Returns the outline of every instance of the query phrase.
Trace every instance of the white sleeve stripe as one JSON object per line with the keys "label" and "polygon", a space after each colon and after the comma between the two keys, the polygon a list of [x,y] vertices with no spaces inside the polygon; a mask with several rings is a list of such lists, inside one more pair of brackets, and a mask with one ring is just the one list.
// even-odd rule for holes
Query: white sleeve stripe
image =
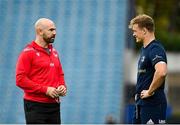
{"label": "white sleeve stripe", "polygon": [[163,61],[159,61],[161,62],[157,62],[160,63],[167,63]]}

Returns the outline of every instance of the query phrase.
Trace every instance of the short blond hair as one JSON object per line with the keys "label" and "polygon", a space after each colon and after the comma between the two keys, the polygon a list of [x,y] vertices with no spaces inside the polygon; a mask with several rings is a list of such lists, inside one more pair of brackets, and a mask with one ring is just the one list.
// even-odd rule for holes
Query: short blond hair
{"label": "short blond hair", "polygon": [[145,28],[150,32],[154,32],[155,28],[154,24],[154,20],[149,16],[145,14],[140,14],[142,15],[139,15],[134,18],[130,21],[129,28],[132,29],[132,27],[134,24],[138,24],[139,28]]}

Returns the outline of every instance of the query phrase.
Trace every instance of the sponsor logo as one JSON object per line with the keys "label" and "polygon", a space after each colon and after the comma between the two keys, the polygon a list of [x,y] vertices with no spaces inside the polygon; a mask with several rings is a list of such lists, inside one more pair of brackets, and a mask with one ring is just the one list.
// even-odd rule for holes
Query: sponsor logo
{"label": "sponsor logo", "polygon": [[159,124],[165,124],[167,122],[164,120],[159,120]]}
{"label": "sponsor logo", "polygon": [[50,63],[50,67],[54,67],[54,63]]}
{"label": "sponsor logo", "polygon": [[153,57],[153,61],[159,58],[162,58],[162,56],[156,55],[154,59]]}
{"label": "sponsor logo", "polygon": [[35,54],[38,56],[40,56],[40,53],[38,52]]}
{"label": "sponsor logo", "polygon": [[58,54],[53,53],[54,56],[57,57],[58,57]]}
{"label": "sponsor logo", "polygon": [[154,124],[154,123],[151,118],[146,124]]}
{"label": "sponsor logo", "polygon": [[138,69],[138,73],[146,73],[146,69]]}
{"label": "sponsor logo", "polygon": [[141,58],[141,62],[144,62],[145,58],[145,56],[142,56]]}

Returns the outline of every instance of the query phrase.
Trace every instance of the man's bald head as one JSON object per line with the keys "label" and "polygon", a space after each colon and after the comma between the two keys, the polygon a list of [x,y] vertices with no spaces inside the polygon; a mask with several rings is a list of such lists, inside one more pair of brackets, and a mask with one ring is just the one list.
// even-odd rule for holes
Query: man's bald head
{"label": "man's bald head", "polygon": [[37,20],[35,24],[35,28],[36,30],[39,29],[43,29],[50,25],[54,25],[54,22],[51,20],[47,18],[41,18]]}

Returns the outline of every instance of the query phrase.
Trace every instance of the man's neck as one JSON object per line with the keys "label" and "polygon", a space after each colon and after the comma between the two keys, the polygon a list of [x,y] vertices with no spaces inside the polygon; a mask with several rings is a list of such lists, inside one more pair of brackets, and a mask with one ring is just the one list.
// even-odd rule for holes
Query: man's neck
{"label": "man's neck", "polygon": [[43,48],[48,48],[48,45],[44,40],[36,38],[35,41],[35,43],[42,47]]}
{"label": "man's neck", "polygon": [[143,44],[144,48],[154,40],[155,40],[155,38],[154,34],[148,34],[145,38]]}

